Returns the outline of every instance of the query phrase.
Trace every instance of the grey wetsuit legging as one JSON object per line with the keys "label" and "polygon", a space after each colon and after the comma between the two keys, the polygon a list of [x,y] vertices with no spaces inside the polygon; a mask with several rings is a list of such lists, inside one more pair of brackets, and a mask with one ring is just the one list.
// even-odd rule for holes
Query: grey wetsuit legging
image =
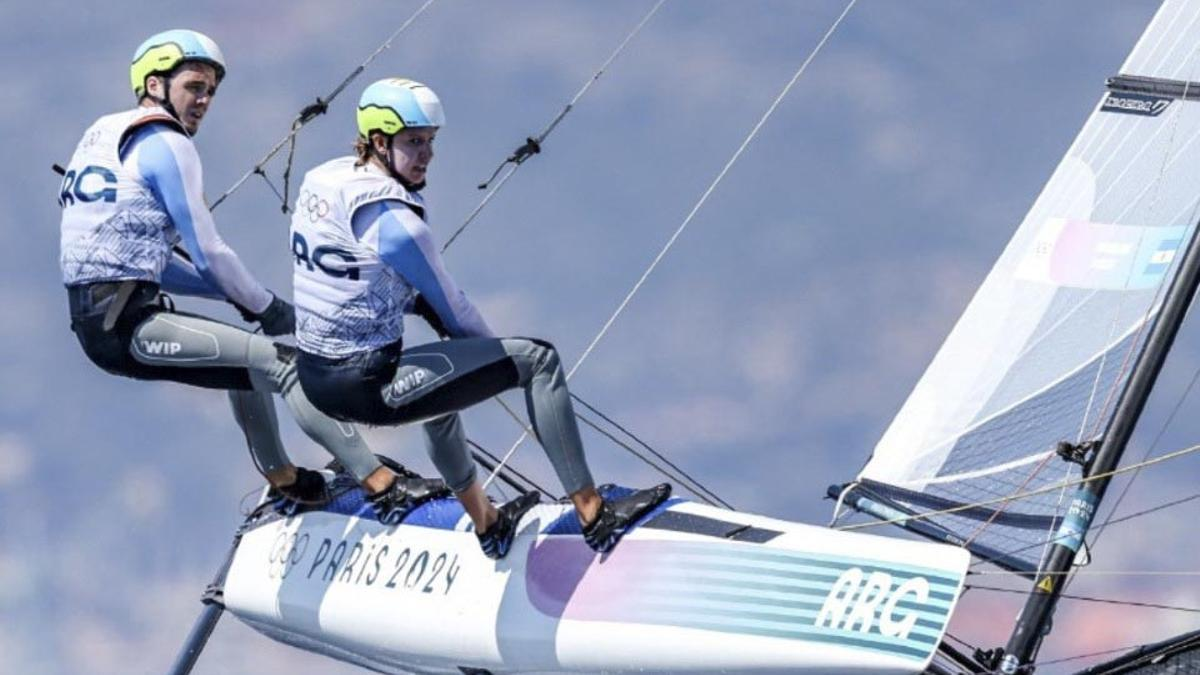
{"label": "grey wetsuit legging", "polygon": [[422,422],[430,457],[450,488],[459,493],[477,478],[458,412],[516,386],[524,389],[529,416],[535,434],[568,494],[594,485],[585,457],[566,381],[556,349],[546,341],[524,338],[468,338],[447,340],[403,349],[398,355],[379,350],[344,359],[328,359],[301,352],[299,366],[301,382],[316,406],[336,417],[376,425]]}
{"label": "grey wetsuit legging", "polygon": [[220,322],[191,315],[162,311],[153,314],[139,323],[134,330],[129,349],[135,360],[149,366],[187,368],[240,367],[248,370],[252,390],[232,390],[228,392],[236,420],[243,431],[256,461],[265,473],[290,463],[280,438],[272,398],[273,393],[280,393],[301,429],[311,438],[330,452],[360,481],[381,465],[354,426],[331,419],[312,405],[297,382],[294,354],[279,348],[271,339]]}

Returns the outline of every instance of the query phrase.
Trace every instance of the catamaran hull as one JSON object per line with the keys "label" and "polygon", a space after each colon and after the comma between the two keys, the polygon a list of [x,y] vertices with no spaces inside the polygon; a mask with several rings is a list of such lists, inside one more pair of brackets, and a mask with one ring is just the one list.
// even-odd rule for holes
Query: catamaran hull
{"label": "catamaran hull", "polygon": [[460,673],[473,668],[496,672],[798,672],[910,673],[923,671],[936,649],[959,594],[969,560],[966,552],[954,547],[846,533],[673,501],[629,533],[613,553],[603,558],[592,553],[578,536],[572,510],[559,504],[536,507],[524,520],[510,556],[496,563],[481,554],[469,522],[452,502],[430,504],[399,527],[385,527],[372,519],[325,511],[266,521],[243,533],[224,585],[225,608],[272,639],[384,672]]}

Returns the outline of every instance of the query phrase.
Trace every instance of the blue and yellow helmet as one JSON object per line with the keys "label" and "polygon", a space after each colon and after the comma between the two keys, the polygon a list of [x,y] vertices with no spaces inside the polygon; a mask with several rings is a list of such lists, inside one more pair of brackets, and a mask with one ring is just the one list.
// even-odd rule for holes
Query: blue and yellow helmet
{"label": "blue and yellow helmet", "polygon": [[192,61],[206,63],[215,68],[218,82],[224,77],[226,68],[225,61],[220,49],[212,39],[200,32],[183,29],[163,31],[151,37],[141,44],[135,52],[130,69],[131,85],[136,96],[140,98],[146,94],[145,81],[150,75],[168,73],[184,62]]}
{"label": "blue and yellow helmet", "polygon": [[390,136],[406,128],[433,127],[443,127],[445,122],[442,104],[432,89],[416,81],[399,78],[390,78],[375,82],[366,88],[360,98],[356,115],[359,134],[364,138],[369,138],[371,132],[378,131]]}

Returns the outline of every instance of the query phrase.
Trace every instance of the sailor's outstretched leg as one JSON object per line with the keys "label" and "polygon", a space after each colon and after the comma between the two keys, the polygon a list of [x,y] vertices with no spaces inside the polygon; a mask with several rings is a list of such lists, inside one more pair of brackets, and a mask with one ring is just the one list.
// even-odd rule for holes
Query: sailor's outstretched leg
{"label": "sailor's outstretched leg", "polygon": [[243,429],[257,464],[274,487],[293,504],[320,503],[328,500],[324,480],[317,472],[295,466],[288,458],[279,439],[271,393],[281,394],[301,429],[311,438],[325,448],[359,481],[366,484],[370,478],[386,487],[392,472],[382,466],[353,425],[331,419],[311,405],[297,381],[294,350],[269,339],[214,320],[182,313],[157,312],[137,325],[129,348],[137,361],[148,366],[182,368],[245,367],[251,388],[230,393],[236,418]]}
{"label": "sailor's outstretched leg", "polygon": [[475,338],[432,343],[403,351],[391,380],[381,390],[382,400],[393,409],[389,418],[393,423],[426,420],[425,429],[429,454],[472,518],[485,551],[498,558],[507,553],[516,522],[505,526],[502,514],[518,516],[536,503],[525,500],[497,509],[482,494],[456,412],[512,388],[523,387],[534,432],[577,511],[581,526],[593,535],[585,538],[596,551],[610,551],[627,528],[669,496],[669,486],[661,486],[629,496],[606,509],[588,468],[565,377],[557,352],[549,342],[525,338]]}
{"label": "sailor's outstretched leg", "polygon": [[521,517],[539,502],[540,496],[537,492],[531,492],[498,507],[491,503],[477,478],[475,463],[469,454],[459,414],[453,413],[424,423],[423,429],[430,458],[474,522],[481,548],[488,557],[496,560],[506,556],[515,537],[517,524]]}
{"label": "sailor's outstretched leg", "polygon": [[303,504],[322,504],[328,502],[328,492],[324,478],[318,472],[295,466],[288,457],[281,441],[271,390],[263,375],[255,371],[249,371],[254,390],[229,390],[228,395],[235,418],[245,437],[255,465],[272,486],[268,499],[274,503],[276,509],[286,515],[293,515]]}
{"label": "sailor's outstretched leg", "polygon": [[604,500],[595,488],[587,466],[565,375],[557,351],[550,343],[535,339],[503,339],[504,347],[517,365],[520,376],[520,384],[525,390],[528,409],[534,432],[550,460],[576,509],[586,543],[595,551],[605,553],[612,550],[626,530],[670,496],[671,486],[665,483],[612,500]]}

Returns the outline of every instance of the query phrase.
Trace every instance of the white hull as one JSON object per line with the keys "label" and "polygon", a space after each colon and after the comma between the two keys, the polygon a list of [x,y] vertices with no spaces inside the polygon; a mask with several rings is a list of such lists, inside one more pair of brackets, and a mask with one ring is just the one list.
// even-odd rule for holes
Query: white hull
{"label": "white hull", "polygon": [[425,506],[400,527],[384,527],[372,519],[318,511],[249,528],[240,541],[224,587],[226,609],[272,638],[382,671],[461,673],[460,667],[485,669],[494,673],[562,671],[908,673],[921,671],[934,653],[959,595],[969,559],[961,548],[845,533],[675,501],[628,534],[613,553],[602,559],[590,552],[577,534],[554,534],[572,530],[573,510],[558,504],[537,507],[522,521],[520,533],[507,559],[495,563],[483,556],[462,510],[449,501]]}

